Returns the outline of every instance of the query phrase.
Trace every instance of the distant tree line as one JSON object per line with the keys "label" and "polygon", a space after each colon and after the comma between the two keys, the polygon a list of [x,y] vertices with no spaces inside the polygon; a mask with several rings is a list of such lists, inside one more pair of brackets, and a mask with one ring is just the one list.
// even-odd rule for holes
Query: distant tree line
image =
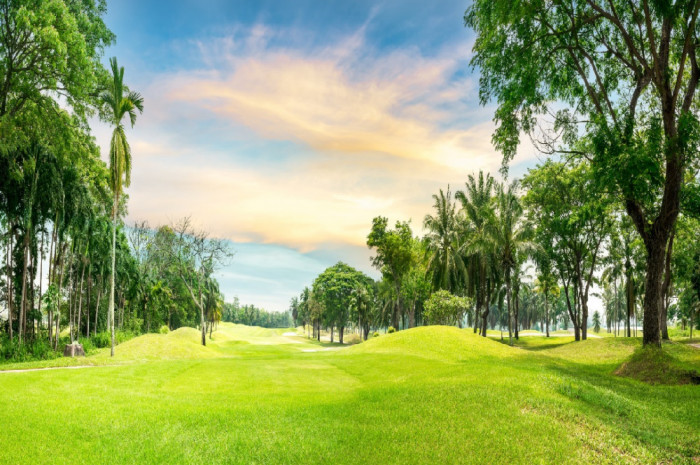
{"label": "distant tree line", "polygon": [[224,304],[222,321],[252,326],[257,326],[267,328],[289,328],[294,325],[291,313],[291,311],[280,312],[268,311],[251,304],[247,304],[241,305],[238,297],[234,297],[233,302]]}

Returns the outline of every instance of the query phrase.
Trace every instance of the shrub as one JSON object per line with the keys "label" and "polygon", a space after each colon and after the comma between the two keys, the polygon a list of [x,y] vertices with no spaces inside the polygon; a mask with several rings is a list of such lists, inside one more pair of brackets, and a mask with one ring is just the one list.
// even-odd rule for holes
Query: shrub
{"label": "shrub", "polygon": [[93,343],[95,348],[103,348],[111,346],[111,337],[110,332],[105,331],[95,334],[91,339]]}
{"label": "shrub", "polygon": [[20,345],[17,337],[12,340],[3,337],[0,341],[0,359],[15,362],[21,362],[33,360],[41,360],[57,358],[60,354],[54,350],[47,339],[41,338],[25,340],[23,344]]}
{"label": "shrub", "polygon": [[424,308],[425,306],[424,316],[430,324],[445,325],[454,325],[463,318],[470,305],[470,301],[468,298],[455,296],[443,289],[432,294],[429,299],[425,301]]}
{"label": "shrub", "polygon": [[395,328],[393,326],[389,326],[387,332],[389,333],[393,333],[395,332]]}
{"label": "shrub", "polygon": [[88,355],[94,352],[97,348],[94,343],[94,341],[90,338],[81,338],[80,337],[79,342],[82,346],[86,355]]}
{"label": "shrub", "polygon": [[159,332],[161,334],[168,334],[170,331],[167,325],[164,325],[160,327]]}
{"label": "shrub", "polygon": [[[104,348],[111,347],[111,335],[109,331],[104,331],[99,333],[91,338],[95,348]],[[130,331],[116,331],[115,336],[115,346],[122,343],[139,335]]]}
{"label": "shrub", "polygon": [[373,337],[378,337],[380,336],[379,332],[375,331],[373,334]]}
{"label": "shrub", "polygon": [[357,334],[350,334],[345,336],[344,337],[344,343],[349,344],[356,344],[361,342],[362,340],[361,336]]}

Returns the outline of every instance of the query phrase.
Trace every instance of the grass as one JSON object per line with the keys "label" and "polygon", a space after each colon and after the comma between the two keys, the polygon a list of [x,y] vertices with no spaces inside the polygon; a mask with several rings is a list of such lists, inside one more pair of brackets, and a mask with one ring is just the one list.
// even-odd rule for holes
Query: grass
{"label": "grass", "polygon": [[[291,330],[271,330],[223,324],[205,348],[197,344],[199,332],[187,328],[164,335],[145,335],[118,346],[114,360],[104,350],[84,359],[60,361],[104,366],[78,370],[55,370],[0,374],[0,463],[26,464],[111,463],[293,464],[320,463],[446,463],[696,463],[700,458],[700,387],[653,385],[614,375],[614,371],[635,352],[640,340],[605,338],[574,343],[568,338],[525,337],[514,347],[455,328],[423,327],[374,338],[349,348],[283,335]],[[679,366],[700,370],[700,350],[673,342],[664,348]]]}

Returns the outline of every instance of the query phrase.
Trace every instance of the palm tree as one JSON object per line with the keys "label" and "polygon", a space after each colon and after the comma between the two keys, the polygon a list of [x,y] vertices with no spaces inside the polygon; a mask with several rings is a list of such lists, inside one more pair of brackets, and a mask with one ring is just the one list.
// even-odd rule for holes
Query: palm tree
{"label": "palm tree", "polygon": [[445,193],[441,188],[438,195],[433,195],[435,215],[426,215],[424,219],[424,226],[427,231],[426,238],[426,251],[429,255],[427,270],[432,277],[431,284],[434,290],[443,289],[455,294],[462,281],[462,277],[465,276],[466,270],[459,248],[459,226],[455,207],[449,187]]}
{"label": "palm tree", "polygon": [[546,337],[550,337],[549,325],[550,321],[549,310],[549,297],[551,296],[557,298],[559,295],[559,287],[556,280],[547,263],[546,265],[540,267],[540,273],[535,282],[536,288],[536,292],[544,296],[545,311],[544,316],[546,332]]}
{"label": "palm tree", "polygon": [[533,231],[529,224],[524,221],[524,210],[517,194],[519,183],[515,181],[507,186],[499,185],[497,189],[497,205],[495,221],[490,227],[491,233],[495,243],[496,254],[496,260],[499,265],[504,276],[509,322],[509,342],[512,346],[513,326],[513,308],[511,294],[513,272],[519,273],[520,264],[523,256],[532,256],[538,247],[531,239]]}
{"label": "palm tree", "polygon": [[601,321],[600,313],[596,310],[593,314],[592,320],[594,328],[594,332],[598,333],[600,331]]}
{"label": "palm tree", "polygon": [[108,86],[100,95],[100,99],[105,106],[109,114],[109,121],[114,127],[110,144],[110,181],[113,194],[112,221],[112,254],[109,307],[109,321],[111,332],[111,355],[114,356],[114,342],[115,338],[114,319],[115,271],[116,238],[119,198],[124,188],[129,186],[130,182],[131,162],[131,150],[127,140],[122,120],[128,114],[132,128],[135,123],[137,116],[136,111],[143,113],[143,99],[140,94],[128,90],[123,81],[124,68],[118,66],[117,60],[114,56],[110,60],[112,79]]}
{"label": "palm tree", "polygon": [[480,171],[477,179],[474,175],[470,174],[465,185],[465,191],[458,191],[455,195],[462,205],[463,223],[465,239],[463,243],[461,252],[469,256],[468,280],[475,296],[476,310],[475,320],[482,319],[481,328],[481,334],[485,337],[490,304],[489,300],[489,281],[491,265],[493,254],[493,240],[489,228],[494,219],[493,212],[493,192],[495,184],[493,177]]}

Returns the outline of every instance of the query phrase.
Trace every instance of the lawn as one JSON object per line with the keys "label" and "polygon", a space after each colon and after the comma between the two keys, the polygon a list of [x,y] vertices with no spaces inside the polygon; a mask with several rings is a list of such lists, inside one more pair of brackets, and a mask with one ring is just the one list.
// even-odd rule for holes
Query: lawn
{"label": "lawn", "polygon": [[[700,386],[653,386],[613,375],[614,370],[633,352],[639,340],[604,338],[575,343],[567,338],[527,337],[515,347],[456,328],[424,327],[381,336],[349,348],[285,335],[289,330],[271,330],[223,324],[207,347],[197,345],[199,332],[185,328],[166,335],[146,335],[117,346],[117,356],[112,360],[105,351],[75,362],[96,366],[73,370],[62,369],[0,374],[0,463],[24,464],[143,463],[238,463],[242,464],[371,463],[698,463],[700,459]],[[700,350],[673,342],[664,348],[686,366],[700,370]],[[38,367],[36,363],[0,367],[7,368]]]}

